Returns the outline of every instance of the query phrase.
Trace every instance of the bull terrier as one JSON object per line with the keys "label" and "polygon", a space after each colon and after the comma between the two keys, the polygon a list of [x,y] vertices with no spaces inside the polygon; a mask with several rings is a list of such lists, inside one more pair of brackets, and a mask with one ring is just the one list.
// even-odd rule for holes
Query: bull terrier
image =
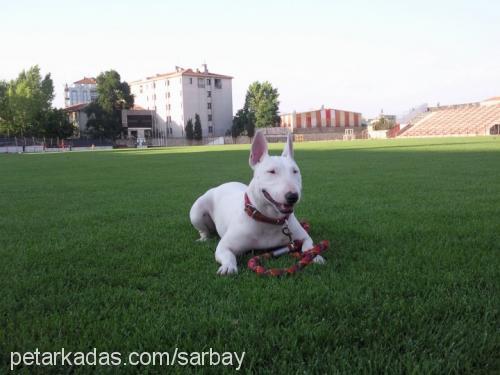
{"label": "bull terrier", "polygon": [[[294,215],[294,208],[301,197],[302,181],[300,171],[293,157],[293,146],[292,137],[290,133],[281,156],[269,156],[266,138],[259,130],[255,135],[251,148],[249,163],[254,172],[253,177],[248,186],[238,182],[228,182],[209,190],[197,199],[190,210],[190,219],[192,224],[200,233],[199,241],[204,241],[212,234],[219,234],[220,240],[215,251],[215,259],[220,265],[217,274],[222,275],[237,273],[237,257],[251,250],[256,250],[283,247],[287,246],[291,240],[303,240],[302,252],[313,247],[313,241]],[[315,263],[325,263],[324,258],[319,255],[314,258]]]}

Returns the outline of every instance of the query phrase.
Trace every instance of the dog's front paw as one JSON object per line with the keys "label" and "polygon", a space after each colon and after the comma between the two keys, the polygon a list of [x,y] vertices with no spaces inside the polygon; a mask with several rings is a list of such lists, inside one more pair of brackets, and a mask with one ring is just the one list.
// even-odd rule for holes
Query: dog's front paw
{"label": "dog's front paw", "polygon": [[326,262],[325,257],[324,259],[321,255],[317,255],[313,260],[314,263],[319,264],[325,264]]}
{"label": "dog's front paw", "polygon": [[225,265],[221,265],[217,272],[218,275],[225,275],[236,274],[238,271],[237,266],[232,264],[223,264]]}

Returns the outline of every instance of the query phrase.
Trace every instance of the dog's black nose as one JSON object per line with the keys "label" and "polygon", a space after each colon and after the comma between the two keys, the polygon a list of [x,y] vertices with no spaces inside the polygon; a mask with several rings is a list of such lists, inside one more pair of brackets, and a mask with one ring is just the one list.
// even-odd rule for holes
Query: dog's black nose
{"label": "dog's black nose", "polygon": [[285,194],[285,197],[287,204],[291,205],[295,204],[298,200],[298,197],[299,199],[298,193],[295,193],[289,192]]}

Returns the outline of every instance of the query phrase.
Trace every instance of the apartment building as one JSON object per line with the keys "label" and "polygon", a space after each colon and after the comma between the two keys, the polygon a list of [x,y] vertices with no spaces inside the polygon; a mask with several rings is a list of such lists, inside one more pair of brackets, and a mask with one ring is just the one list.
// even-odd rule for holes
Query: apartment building
{"label": "apartment building", "polygon": [[232,102],[232,77],[225,75],[209,72],[205,63],[201,70],[185,69],[177,66],[173,72],[151,76],[144,79],[129,82],[135,105],[155,112],[153,123],[153,137],[184,137],[184,129],[189,119],[195,120],[196,113],[200,116],[203,136],[222,136],[231,128],[233,115]]}

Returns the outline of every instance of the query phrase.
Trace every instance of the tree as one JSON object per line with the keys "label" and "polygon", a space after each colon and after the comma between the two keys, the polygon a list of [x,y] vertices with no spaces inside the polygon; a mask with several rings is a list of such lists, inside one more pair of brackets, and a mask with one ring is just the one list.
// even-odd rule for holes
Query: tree
{"label": "tree", "polygon": [[247,110],[243,108],[239,110],[236,114],[233,119],[233,124],[231,128],[231,137],[235,138],[240,135],[245,134],[249,136],[249,137],[253,137],[255,130],[254,118],[252,113]]}
{"label": "tree", "polygon": [[266,81],[262,83],[256,81],[250,85],[247,91],[245,102],[244,109],[251,114],[254,120],[253,125],[258,128],[279,126],[280,118],[278,114],[279,110],[279,93],[270,83]]}
{"label": "tree", "polygon": [[231,135],[234,139],[235,138],[241,135],[243,132],[245,128],[246,120],[246,116],[247,112],[243,109],[239,109],[233,119],[233,122],[231,128]]}
{"label": "tree", "polygon": [[97,137],[103,137],[109,139],[115,139],[122,133],[121,111],[133,107],[134,99],[130,92],[130,87],[126,82],[122,82],[119,74],[113,70],[101,73],[96,79],[97,85],[97,99],[86,107],[85,111],[89,119],[87,125],[90,135]]}
{"label": "tree", "polygon": [[70,137],[74,134],[75,130],[74,126],[70,122],[66,113],[63,109],[52,109],[44,113],[43,118],[39,120],[43,125],[42,131],[40,135],[49,138],[56,138],[65,139]]}
{"label": "tree", "polygon": [[0,81],[0,134],[4,134],[2,133],[8,134],[8,124],[6,119],[10,117],[8,114],[7,95],[8,85],[6,81]]}
{"label": "tree", "polygon": [[202,140],[202,128],[200,118],[198,114],[195,114],[194,130],[193,134],[193,138],[196,140]]}
{"label": "tree", "polygon": [[254,114],[250,112],[250,113],[247,114],[247,120],[245,125],[245,129],[248,137],[253,138],[253,137],[255,133],[255,118]]}
{"label": "tree", "polygon": [[185,127],[185,133],[186,139],[191,140],[193,140],[194,136],[194,131],[192,119],[189,119]]}
{"label": "tree", "polygon": [[117,110],[128,109],[132,107],[134,103],[134,99],[130,92],[130,88],[127,82],[122,82],[119,74],[115,70],[111,70],[102,73],[96,78],[97,86],[97,92],[98,94],[97,101],[104,111],[110,113]]}
{"label": "tree", "polygon": [[16,79],[6,84],[5,82],[0,85],[0,120],[3,131],[10,135],[29,136],[37,136],[43,133],[43,125],[40,121],[51,108],[51,104],[54,97],[54,89],[52,80],[49,73],[42,78],[38,64],[29,69],[21,72]]}

